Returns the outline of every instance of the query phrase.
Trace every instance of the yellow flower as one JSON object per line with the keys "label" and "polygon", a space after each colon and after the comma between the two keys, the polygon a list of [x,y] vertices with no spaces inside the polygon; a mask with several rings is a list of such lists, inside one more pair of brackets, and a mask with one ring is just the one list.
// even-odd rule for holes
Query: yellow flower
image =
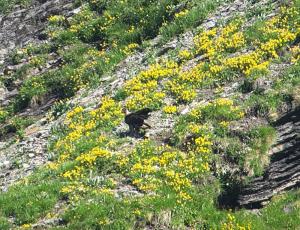
{"label": "yellow flower", "polygon": [[31,228],[31,224],[24,224],[22,225],[21,226],[22,229],[27,229]]}
{"label": "yellow flower", "polygon": [[179,58],[182,60],[187,60],[193,57],[193,55],[190,51],[186,50],[181,50],[178,54]]}
{"label": "yellow flower", "polygon": [[135,209],[133,212],[134,215],[140,216],[141,215],[141,211],[139,209]]}
{"label": "yellow flower", "polygon": [[111,157],[112,154],[108,151],[100,148],[99,147],[95,147],[89,152],[81,155],[76,158],[76,161],[78,161],[83,164],[86,164],[91,165],[95,164],[95,163],[98,158],[102,158],[106,159]]}
{"label": "yellow flower", "polygon": [[226,121],[222,121],[219,123],[221,127],[226,128],[228,128],[229,124],[230,123]]}
{"label": "yellow flower", "polygon": [[110,221],[108,218],[105,218],[100,220],[97,222],[101,225],[99,226],[107,225],[111,222]]}
{"label": "yellow flower", "polygon": [[75,167],[75,168],[71,170],[67,171],[66,172],[62,174],[62,178],[63,177],[70,180],[74,180],[82,177],[83,176],[82,172],[83,174],[83,168],[76,166]]}
{"label": "yellow flower", "polygon": [[50,23],[54,23],[63,22],[65,19],[66,18],[62,15],[53,15],[49,17],[48,20]]}
{"label": "yellow flower", "polygon": [[177,107],[175,106],[165,106],[163,109],[164,112],[168,114],[172,114],[177,112]]}
{"label": "yellow flower", "polygon": [[189,11],[186,9],[180,12],[175,14],[175,18],[179,18],[183,17],[187,15]]}

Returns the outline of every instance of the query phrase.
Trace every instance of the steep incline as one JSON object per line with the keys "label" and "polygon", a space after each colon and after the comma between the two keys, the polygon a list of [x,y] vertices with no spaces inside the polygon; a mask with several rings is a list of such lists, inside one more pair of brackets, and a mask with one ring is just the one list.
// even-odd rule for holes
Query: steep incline
{"label": "steep incline", "polygon": [[[300,216],[291,216],[300,211],[300,203],[295,202],[300,190],[285,193],[283,197],[289,199],[291,217],[285,218],[283,208],[271,199],[275,196],[300,185],[300,101],[298,96],[300,65],[299,29],[298,8],[291,3],[274,0],[251,1],[235,0],[220,1],[216,0],[172,0],[125,0],[84,0],[77,4],[70,0],[39,0],[27,9],[15,8],[14,12],[0,18],[0,229],[26,228],[39,229],[219,229],[265,229],[260,227],[269,224],[271,229],[300,226]],[[160,5],[170,1],[175,3],[166,7],[169,17],[160,17],[167,21],[148,37],[135,38],[135,32],[141,28],[127,19],[138,13],[146,15],[137,21],[142,23],[154,10],[148,4]],[[132,112],[146,107],[153,109],[147,122],[151,127],[135,137],[128,135],[128,127],[124,121],[124,108]],[[225,206],[215,201],[225,193]],[[232,204],[246,208],[234,210],[227,208]],[[275,205],[277,213],[267,211]],[[251,213],[247,208],[262,208]],[[252,179],[250,183],[241,188],[241,184]],[[186,19],[196,21],[188,25]],[[172,35],[165,37],[169,28]],[[195,3],[199,8],[189,8]],[[282,119],[277,117],[286,112]]]}

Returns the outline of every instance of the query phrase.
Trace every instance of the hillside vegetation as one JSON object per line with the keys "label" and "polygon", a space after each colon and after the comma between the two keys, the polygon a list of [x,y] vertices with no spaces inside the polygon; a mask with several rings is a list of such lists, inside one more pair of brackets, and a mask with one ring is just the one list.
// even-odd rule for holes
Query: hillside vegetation
{"label": "hillside vegetation", "polygon": [[[7,62],[13,65],[22,65],[15,71],[7,71],[0,78],[0,83],[9,88],[16,87],[14,82],[19,81],[18,92],[10,102],[0,108],[0,139],[9,139],[10,144],[21,142],[25,139],[28,128],[44,115],[51,126],[51,135],[48,139],[48,148],[44,155],[48,162],[0,193],[0,229],[237,229],[241,230],[260,229],[300,229],[300,189],[294,189],[273,197],[263,208],[253,211],[238,206],[236,199],[243,186],[249,184],[253,178],[262,175],[269,164],[272,146],[278,140],[278,133],[273,124],[282,114],[300,106],[300,1],[253,1],[242,12],[234,10],[229,15],[217,17],[220,9],[234,5],[239,1],[198,0],[113,0],[75,1],[74,6],[78,11],[71,17],[56,15],[49,16],[45,35],[47,39],[38,44],[29,44],[11,53]],[[123,107],[133,112],[143,108],[149,108],[153,111],[148,121],[153,128],[142,130],[139,137],[129,136],[124,121]],[[26,112],[44,106],[49,98],[55,99],[47,113],[27,117]],[[0,0],[1,12],[9,12],[13,4]],[[51,61],[56,64],[54,68],[48,68]],[[16,160],[13,167],[21,167]]]}

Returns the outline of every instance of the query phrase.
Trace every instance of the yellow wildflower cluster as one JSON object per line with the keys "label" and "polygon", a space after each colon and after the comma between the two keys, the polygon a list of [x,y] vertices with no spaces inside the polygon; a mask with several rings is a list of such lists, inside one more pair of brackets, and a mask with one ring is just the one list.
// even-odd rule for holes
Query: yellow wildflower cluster
{"label": "yellow wildflower cluster", "polygon": [[170,92],[172,93],[179,102],[190,102],[194,100],[197,95],[197,93],[194,87],[189,86],[186,84],[175,83],[177,82],[175,81],[169,81],[168,83]]}
{"label": "yellow wildflower cluster", "polygon": [[180,51],[179,50],[178,56],[180,59],[181,60],[188,60],[192,58],[193,57],[193,53],[185,49]]}
{"label": "yellow wildflower cluster", "polygon": [[[238,120],[243,118],[244,114],[242,110],[239,106],[235,106],[233,101],[227,98],[220,98],[208,103],[197,108],[192,109],[186,116],[185,120],[178,123],[181,128],[184,121],[184,129],[180,128],[180,131],[177,133],[178,137],[185,147],[189,151],[189,159],[193,161],[200,156],[204,163],[198,166],[198,172],[204,172],[209,170],[209,156],[213,145],[212,138],[216,133],[227,131],[227,129],[231,121]],[[192,172],[191,168],[189,171]]]}
{"label": "yellow wildflower cluster", "polygon": [[[231,99],[227,98],[218,98],[213,101],[208,103],[205,105],[198,108],[193,109],[188,115],[192,120],[196,121],[203,122],[208,118],[212,120],[214,119],[221,122],[225,122],[237,119],[241,119],[244,115],[243,111],[242,110],[239,106],[235,106],[233,101]],[[206,125],[201,128],[207,129]]]}
{"label": "yellow wildflower cluster", "polygon": [[[161,64],[157,63],[152,65],[146,70],[140,72],[137,76],[130,80],[126,82],[125,88],[126,92],[130,93],[132,92],[144,90],[149,88],[145,86],[145,84],[149,84],[150,88],[157,86],[158,81],[163,79],[164,78],[175,75],[178,71],[178,65],[176,62],[172,61],[165,61],[165,62]],[[156,81],[156,85],[154,82],[152,81]]]}
{"label": "yellow wildflower cluster", "polygon": [[111,189],[107,188],[101,188],[98,192],[98,193],[111,196],[112,194],[113,196],[113,191]]}
{"label": "yellow wildflower cluster", "polygon": [[53,15],[49,17],[48,20],[50,23],[60,23],[65,21],[65,17],[62,15]]}
{"label": "yellow wildflower cluster", "polygon": [[81,114],[84,110],[84,108],[80,106],[79,106],[77,107],[76,107],[71,111],[67,113],[66,117],[66,121],[69,122],[76,116],[79,114]]}
{"label": "yellow wildflower cluster", "polygon": [[68,85],[68,84],[72,83],[73,87],[74,87],[73,90],[77,91],[88,86],[88,79],[85,78],[85,74],[88,72],[89,72],[94,69],[94,68],[97,64],[97,62],[93,60],[86,62],[76,69],[75,70],[73,74],[69,77],[70,82],[66,82],[65,85],[66,88]]}
{"label": "yellow wildflower cluster", "polygon": [[107,52],[104,50],[100,50],[99,52],[99,50],[94,48],[90,48],[87,53],[88,55],[89,56],[95,58],[95,57],[99,57],[106,58]]}
{"label": "yellow wildflower cluster", "polygon": [[[294,29],[291,25],[296,23],[289,22],[287,18],[292,20],[291,16],[283,16],[293,14],[298,11],[294,9],[288,10],[284,8],[280,14],[268,20],[263,32],[270,39],[257,40],[254,46],[254,50],[247,52],[240,52],[246,43],[245,28],[242,27],[243,20],[237,19],[222,27],[210,29],[199,34],[194,37],[195,52],[191,52],[187,50],[180,51],[178,55],[180,60],[187,60],[193,58],[194,54],[199,54],[203,55],[203,59],[192,68],[184,68],[184,62],[178,64],[172,61],[164,61],[164,63],[151,65],[148,70],[140,72],[137,76],[126,82],[125,89],[127,96],[126,104],[129,109],[137,109],[142,107],[151,106],[155,107],[163,104],[163,100],[166,95],[174,96],[177,101],[182,102],[191,102],[196,98],[198,88],[212,83],[215,81],[225,80],[229,77],[240,75],[256,78],[267,73],[271,60],[278,57],[278,50],[295,39],[299,31]],[[226,54],[237,52],[233,55]]]}
{"label": "yellow wildflower cluster", "polygon": [[231,99],[225,98],[220,98],[216,99],[213,103],[214,105],[219,106],[225,106],[223,105],[228,106],[233,106],[233,101]]}
{"label": "yellow wildflower cluster", "polygon": [[181,18],[186,16],[189,12],[186,8],[185,10],[179,12],[175,14],[175,18]]}
{"label": "yellow wildflower cluster", "polygon": [[134,215],[140,216],[141,215],[141,211],[139,209],[135,209],[133,212]]}
{"label": "yellow wildflower cluster", "polygon": [[186,71],[181,68],[178,74],[166,83],[166,88],[175,96],[177,100],[185,102],[190,102],[196,97],[197,93],[197,88],[205,84],[218,77],[226,68],[219,60],[219,56],[222,52],[230,50],[234,50],[242,47],[245,43],[243,35],[239,31],[239,23],[234,22],[226,26],[218,32],[216,28],[206,31],[194,37],[196,53],[201,53],[205,56],[211,59],[217,59],[209,63],[203,62],[198,63],[196,66]]}
{"label": "yellow wildflower cluster", "polygon": [[222,121],[218,124],[223,128],[228,128],[229,124],[229,122],[227,121]]}
{"label": "yellow wildflower cluster", "polygon": [[292,48],[291,49],[292,58],[291,56],[291,62],[294,63],[298,62],[300,59],[300,46],[296,46]]}
{"label": "yellow wildflower cluster", "polygon": [[122,108],[121,109],[121,104],[116,102],[111,98],[107,96],[106,96],[102,98],[102,102],[100,107],[90,112],[91,118],[91,119],[95,120],[97,124],[104,125],[109,125],[114,126],[118,125],[121,121],[123,117]]}
{"label": "yellow wildflower cluster", "polygon": [[177,107],[175,106],[165,106],[163,109],[164,112],[168,114],[173,114],[177,112]]}
{"label": "yellow wildflower cluster", "polygon": [[132,79],[126,82],[125,87],[125,91],[129,97],[126,101],[126,107],[132,110],[137,109],[143,107],[154,107],[160,105],[165,97],[165,93],[158,89],[159,83],[165,78],[170,77],[174,75],[178,72],[178,64],[172,61],[167,61],[161,64],[157,63],[152,65],[146,70],[141,72],[136,76]]}
{"label": "yellow wildflower cluster", "polygon": [[132,43],[128,45],[123,49],[123,52],[127,55],[133,54],[132,53],[133,51],[139,47],[140,46],[136,43]]}
{"label": "yellow wildflower cluster", "polygon": [[148,177],[150,178],[144,178],[134,179],[132,183],[132,184],[136,186],[142,191],[147,192],[151,192],[157,190],[158,186],[159,186],[160,180],[158,180],[152,177]]}
{"label": "yellow wildflower cluster", "polygon": [[[64,16],[60,15],[56,15],[50,16],[48,20],[50,24],[50,25],[54,25],[54,27],[50,27],[48,33],[50,37],[55,39],[61,35],[61,33],[70,32],[74,34],[77,33],[83,29],[86,28],[86,22],[90,21],[93,17],[93,13],[86,7],[82,7],[81,11],[73,18],[69,21],[71,24],[69,28],[67,29],[61,26],[63,22],[67,21],[66,20]],[[56,27],[59,26],[61,27]]]}
{"label": "yellow wildflower cluster", "polygon": [[21,229],[30,229],[31,228],[31,224],[23,224],[22,226],[21,224]]}
{"label": "yellow wildflower cluster", "polygon": [[274,58],[278,58],[277,50],[282,47],[282,46],[288,42],[295,40],[296,36],[296,34],[284,28],[280,29],[276,28],[270,28],[271,24],[266,28],[266,32],[273,33],[277,33],[277,35],[276,39],[271,39],[268,41],[260,45],[260,48],[262,55],[268,55]]}
{"label": "yellow wildflower cluster", "polygon": [[142,93],[144,92],[136,92],[131,96],[133,97],[128,98],[126,102],[126,107],[131,110],[136,110],[141,108],[150,107],[159,107],[163,102],[164,97],[165,99],[165,93],[160,91],[156,92],[150,92],[147,90],[144,91],[145,94]]}
{"label": "yellow wildflower cluster", "polygon": [[127,31],[129,33],[133,33],[135,30],[135,26],[131,26]]}
{"label": "yellow wildflower cluster", "polygon": [[83,7],[73,20],[71,20],[71,25],[69,29],[70,32],[75,33],[79,32],[81,30],[85,27],[86,27],[86,22],[89,22],[94,16],[92,12],[90,11],[89,11],[88,7]]}
{"label": "yellow wildflower cluster", "polygon": [[119,125],[124,116],[121,110],[121,105],[108,96],[104,96],[101,101],[101,104],[95,109],[87,111],[81,106],[77,106],[66,114],[65,123],[67,134],[62,138],[58,140],[54,146],[54,150],[59,154],[57,161],[53,162],[47,164],[47,168],[52,171],[59,171],[62,179],[66,182],[65,186],[61,189],[61,193],[69,197],[72,201],[77,202],[83,194],[89,193],[99,195],[112,195],[113,191],[111,190],[117,183],[111,178],[107,177],[104,181],[100,180],[91,173],[96,172],[98,166],[105,167],[110,164],[117,164],[113,154],[116,142],[104,133]]}
{"label": "yellow wildflower cluster", "polygon": [[223,61],[223,64],[229,68],[240,71],[246,74],[246,73],[250,72],[251,69],[259,64],[261,60],[261,58],[259,54],[255,52],[251,52],[251,53],[244,54],[237,56],[228,58]]}
{"label": "yellow wildflower cluster", "polygon": [[189,130],[191,134],[200,134],[203,129],[203,126],[198,124],[190,123],[188,126],[188,130]]}
{"label": "yellow wildflower cluster", "polygon": [[[62,177],[71,181],[78,181],[83,177],[88,168],[93,167],[98,159],[108,160],[112,156],[111,152],[99,146],[106,146],[109,148],[114,146],[113,140],[109,140],[105,135],[95,136],[91,139],[88,138],[95,133],[94,132],[97,128],[114,127],[119,124],[122,119],[123,115],[120,104],[115,102],[114,100],[108,97],[103,97],[101,105],[98,108],[91,111],[84,111],[84,108],[80,106],[76,107],[66,115],[65,123],[69,131],[67,135],[55,143],[55,150],[61,153],[57,162],[52,162],[48,164],[48,168],[52,170],[57,170],[65,163],[72,160],[75,164],[73,168],[61,173]],[[87,146],[91,142],[95,146],[91,146],[90,150],[82,151],[78,154],[77,149],[78,145],[82,140]]]}
{"label": "yellow wildflower cluster", "polygon": [[29,63],[34,66],[37,67],[38,67],[42,66],[45,62],[46,61],[42,58],[37,56],[34,56],[30,58]]}
{"label": "yellow wildflower cluster", "polygon": [[79,181],[80,180],[75,180],[71,181],[67,184],[61,188],[60,192],[64,197],[68,197],[68,200],[75,202],[76,202],[84,195],[92,191],[93,191],[93,189]]}
{"label": "yellow wildflower cluster", "polygon": [[112,155],[111,154],[109,151],[102,149],[98,147],[95,147],[89,152],[81,155],[76,158],[76,161],[79,161],[81,164],[94,165],[97,158],[108,158]]}
{"label": "yellow wildflower cluster", "polygon": [[[210,72],[214,75],[229,68],[243,73],[248,76],[255,72],[266,72],[271,58],[278,58],[277,50],[287,43],[292,41],[295,39],[298,32],[293,31],[293,28],[288,26],[288,22],[282,20],[279,15],[269,20],[269,21],[264,28],[264,33],[272,35],[277,37],[264,42],[258,43],[256,50],[245,54],[241,54],[224,59],[221,55],[223,51],[239,50],[245,43],[245,39],[240,29],[240,22],[234,22],[225,27],[218,33],[216,28],[206,31],[195,37],[195,45],[198,53],[202,53],[209,58],[212,59],[211,63],[221,63],[217,65],[215,64],[210,68]],[[206,74],[206,76],[210,76],[210,74]],[[199,74],[199,67],[197,73]]]}
{"label": "yellow wildflower cluster", "polygon": [[248,224],[245,226],[239,224],[236,219],[233,215],[229,213],[227,216],[227,220],[225,224],[224,222],[221,227],[222,230],[250,230],[252,229],[251,224]]}
{"label": "yellow wildflower cluster", "polygon": [[101,225],[100,226],[108,225],[110,222],[111,221],[107,218],[105,218],[100,220],[97,222]]}
{"label": "yellow wildflower cluster", "polygon": [[63,187],[60,191],[61,193],[66,194],[71,194],[75,192],[86,193],[88,191],[88,187],[85,186],[81,184],[74,182],[76,183],[73,183]]}
{"label": "yellow wildflower cluster", "polygon": [[237,20],[230,23],[224,27],[220,29],[214,28],[199,34],[199,35],[195,36],[194,41],[197,54],[198,53],[203,54],[207,57],[211,59],[218,55],[222,52],[227,51],[234,51],[244,46],[245,44],[244,34],[240,30],[241,20]]}
{"label": "yellow wildflower cluster", "polygon": [[104,20],[105,20],[102,26],[101,24],[101,30],[105,31],[106,30],[110,27],[111,23],[112,25],[113,23],[116,19],[116,17],[112,16],[109,12],[105,11],[103,15],[104,16]]}
{"label": "yellow wildflower cluster", "polygon": [[57,170],[59,165],[57,164],[59,163],[54,162],[50,162],[46,164],[46,167],[52,170]]}
{"label": "yellow wildflower cluster", "polygon": [[210,151],[211,145],[212,147],[212,142],[206,137],[199,137],[195,139],[195,144],[196,152],[199,153],[209,153]]}
{"label": "yellow wildflower cluster", "polygon": [[4,121],[7,116],[8,116],[8,112],[0,108],[0,122]]}
{"label": "yellow wildflower cluster", "polygon": [[121,157],[118,162],[120,167],[126,169],[128,175],[132,178],[133,184],[143,191],[160,192],[163,187],[169,187],[176,193],[179,200],[187,200],[191,199],[190,189],[193,189],[193,180],[199,177],[209,170],[209,158],[208,156],[211,152],[211,146],[212,144],[208,136],[203,136],[198,139],[193,150],[192,149],[187,152],[182,152],[167,146],[160,146],[156,147],[152,146],[150,141],[146,140],[141,142],[132,153],[125,157]]}
{"label": "yellow wildflower cluster", "polygon": [[175,172],[174,170],[167,170],[165,173],[165,174],[167,181],[166,183],[170,186],[172,186],[176,192],[180,192],[184,189],[191,187],[191,182],[184,174],[179,172]]}
{"label": "yellow wildflower cluster", "polygon": [[71,170],[67,171],[62,174],[62,178],[63,177],[70,180],[75,180],[82,177],[83,176],[82,172],[83,174],[83,168],[78,166],[75,166],[75,168]]}

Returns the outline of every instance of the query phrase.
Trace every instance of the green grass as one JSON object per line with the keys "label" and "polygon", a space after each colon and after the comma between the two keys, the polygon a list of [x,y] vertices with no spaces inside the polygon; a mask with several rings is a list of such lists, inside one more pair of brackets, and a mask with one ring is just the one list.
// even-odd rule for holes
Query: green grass
{"label": "green grass", "polygon": [[270,148],[274,142],[276,135],[276,131],[273,127],[269,126],[262,126],[253,129],[249,132],[249,136],[251,144],[250,145],[252,150],[248,156],[245,160],[253,171],[254,175],[257,176],[262,175],[266,166],[268,165],[269,161],[269,157],[268,152]]}
{"label": "green grass", "polygon": [[5,217],[0,216],[0,229],[4,230],[8,230],[11,229],[10,223],[8,221]]}
{"label": "green grass", "polygon": [[[253,111],[256,115],[268,117],[272,120],[277,118],[278,108],[285,103],[288,104],[292,101],[297,98],[298,90],[300,83],[300,79],[299,75],[300,71],[300,66],[299,62],[293,65],[284,72],[280,78],[276,79],[274,84],[271,89],[266,92],[262,92],[260,91],[254,92],[246,102],[245,105]],[[272,114],[276,114],[273,119]]]}
{"label": "green grass", "polygon": [[[187,226],[192,226],[198,228],[205,227],[217,228],[222,220],[225,220],[227,212],[222,212],[217,210],[213,201],[217,195],[218,187],[215,183],[212,185],[208,185],[203,189],[199,189],[194,192],[198,194],[197,199],[185,205],[177,205],[175,196],[170,195],[170,191],[164,191],[169,195],[162,199],[154,196],[136,199],[132,198],[129,199],[119,200],[111,196],[98,196],[86,197],[79,202],[74,208],[68,210],[65,214],[63,218],[68,224],[68,229],[78,229],[82,228],[93,229],[142,229],[151,225],[157,229],[164,228],[170,228],[181,229]],[[86,200],[91,200],[87,204]]]}
{"label": "green grass", "polygon": [[[183,10],[186,10],[186,14],[184,16],[180,16],[178,17],[174,16],[173,20],[167,23],[160,28],[160,33],[162,37],[161,43],[165,42],[169,40],[173,37],[182,33],[190,29],[196,28],[198,26],[206,19],[208,15],[216,9],[216,7],[220,5],[221,3],[224,4],[224,1],[214,0],[206,0],[201,2],[197,1],[186,1],[188,2],[183,1],[182,5],[186,5],[185,9]],[[231,1],[226,1],[229,2]]]}
{"label": "green grass", "polygon": [[[207,228],[220,229],[222,223],[228,222],[227,218],[227,214],[231,213],[236,218],[235,222],[245,226],[251,223],[252,229],[262,230],[267,229],[296,229],[300,224],[300,219],[299,215],[300,207],[299,201],[300,195],[299,190],[291,191],[283,195],[276,196],[272,199],[271,203],[260,211],[260,215],[253,214],[245,210],[240,210],[232,213],[228,211],[218,209],[215,202],[219,193],[220,189],[217,183],[211,183],[196,191],[197,195],[197,199],[192,201],[185,206],[178,205],[173,201],[172,195],[163,199],[152,198],[132,199],[121,200],[109,195],[86,195],[80,198],[78,202],[68,207],[62,217],[67,229],[131,229],[129,228],[141,229],[147,226],[151,223],[153,227],[160,228],[164,227],[183,228],[186,226],[192,226],[196,228]],[[18,186],[9,190],[7,194],[0,196],[1,210],[3,216],[0,220],[1,229],[9,229],[10,224],[7,219],[11,215],[15,217],[18,224],[30,223],[45,215],[50,211],[58,200],[58,191],[59,185],[55,182],[33,186],[29,185]]]}
{"label": "green grass", "polygon": [[20,225],[33,222],[39,218],[43,216],[52,209],[58,200],[59,196],[59,190],[61,185],[55,181],[40,182],[37,184],[30,184],[26,185],[26,183],[22,185],[16,185],[10,188],[8,192],[0,194],[0,212],[6,217],[14,216],[16,224]]}
{"label": "green grass", "polygon": [[267,230],[276,229],[298,229],[300,225],[300,218],[299,214],[300,208],[299,201],[300,193],[299,189],[297,190],[290,191],[282,195],[274,196],[271,201],[266,207],[261,210],[259,215],[254,214],[244,211],[237,212],[237,218],[241,219],[243,223],[247,219],[251,219],[252,229],[262,230],[267,229]]}

